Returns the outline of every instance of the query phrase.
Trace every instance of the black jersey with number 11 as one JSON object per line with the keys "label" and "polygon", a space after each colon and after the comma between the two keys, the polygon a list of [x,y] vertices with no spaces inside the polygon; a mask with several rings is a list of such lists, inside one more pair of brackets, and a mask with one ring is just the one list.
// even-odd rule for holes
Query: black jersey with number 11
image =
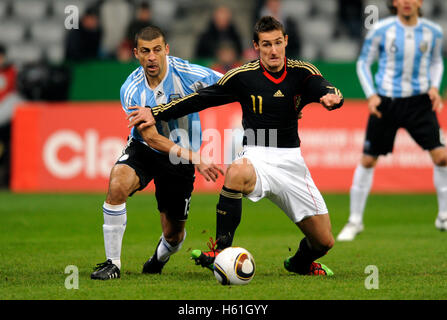
{"label": "black jersey with number 11", "polygon": [[[253,145],[286,148],[299,147],[300,143],[298,135],[298,115],[304,106],[312,102],[319,102],[321,97],[329,93],[337,94],[342,97],[341,92],[326,80],[322,76],[316,67],[309,63],[296,60],[286,59],[283,69],[276,73],[271,73],[265,69],[260,60],[254,61],[229,71],[214,85],[201,89],[190,95],[167,104],[160,105],[152,108],[153,117],[157,120],[168,120],[173,119],[214,106],[218,106],[233,102],[240,102],[243,111],[242,124],[245,131],[244,145]],[[343,104],[343,100],[334,108],[338,108]]]}

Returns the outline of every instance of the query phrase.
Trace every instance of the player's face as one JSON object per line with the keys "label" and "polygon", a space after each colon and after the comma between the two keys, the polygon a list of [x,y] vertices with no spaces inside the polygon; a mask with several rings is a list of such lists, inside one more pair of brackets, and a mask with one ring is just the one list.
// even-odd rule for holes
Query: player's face
{"label": "player's face", "polygon": [[417,16],[420,8],[421,8],[422,4],[422,0],[393,0],[393,5],[397,10],[397,14],[400,16],[408,18],[412,17]]}
{"label": "player's face", "polygon": [[280,71],[284,65],[285,57],[285,49],[287,45],[288,38],[286,34],[285,37],[281,30],[274,30],[272,31],[259,33],[259,39],[258,43],[253,42],[255,50],[259,51],[260,59],[262,63],[269,71],[274,72]]}
{"label": "player's face", "polygon": [[166,71],[166,57],[169,53],[169,46],[165,42],[162,37],[158,37],[158,38],[148,41],[140,39],[139,38],[137,48],[134,48],[134,52],[135,56],[139,61],[141,65],[144,69],[147,77],[156,78],[163,77]]}

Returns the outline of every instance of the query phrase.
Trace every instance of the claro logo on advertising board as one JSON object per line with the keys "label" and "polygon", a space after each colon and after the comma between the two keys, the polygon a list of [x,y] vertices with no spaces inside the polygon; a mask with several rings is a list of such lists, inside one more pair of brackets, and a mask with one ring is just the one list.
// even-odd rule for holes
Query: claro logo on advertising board
{"label": "claro logo on advertising board", "polygon": [[125,141],[121,138],[115,137],[100,138],[97,130],[93,129],[88,129],[82,134],[72,130],[65,129],[56,131],[47,138],[44,142],[42,153],[43,161],[46,169],[54,176],[61,179],[70,179],[80,175],[84,175],[88,178],[95,178],[99,177],[108,178],[111,169],[121,153],[125,145]]}
{"label": "claro logo on advertising board", "polygon": [[[13,121],[11,190],[18,192],[32,192],[37,191],[60,192],[73,191],[77,192],[94,191],[104,192],[107,188],[110,170],[123,151],[129,131],[119,102],[95,103],[91,102],[75,104],[71,103],[48,105],[27,103],[16,108]],[[303,111],[303,118],[299,120],[299,133],[302,141],[301,150],[313,177],[321,191],[345,192],[350,190],[353,172],[361,156],[364,143],[365,127],[369,116],[366,101],[346,101],[342,109],[330,113],[319,105],[310,105]],[[433,192],[433,166],[428,153],[422,150],[405,131],[401,130],[397,134],[393,153],[381,159],[376,171],[372,188],[373,192]],[[237,153],[241,144],[241,134],[236,134],[240,125],[241,113],[240,105],[235,104],[201,111],[202,143],[201,153],[225,168]],[[198,174],[194,187],[195,191],[215,192],[219,191],[224,181],[224,176],[216,183],[208,182]],[[442,114],[438,116],[442,128],[447,127],[446,116]]]}

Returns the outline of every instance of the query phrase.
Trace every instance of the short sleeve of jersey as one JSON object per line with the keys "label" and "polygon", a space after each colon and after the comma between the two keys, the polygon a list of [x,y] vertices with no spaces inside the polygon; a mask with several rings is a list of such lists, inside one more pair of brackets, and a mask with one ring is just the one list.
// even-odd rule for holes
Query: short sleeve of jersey
{"label": "short sleeve of jersey", "polygon": [[125,82],[122,86],[120,90],[120,99],[123,110],[128,114],[132,111],[127,108],[133,106],[142,106],[139,100],[139,96],[138,92],[139,84],[144,81],[144,74],[139,68],[129,76]]}
{"label": "short sleeve of jersey", "polygon": [[183,94],[187,95],[214,84],[221,78],[222,74],[216,72],[211,69],[195,64],[189,63],[188,61],[181,59],[177,57],[169,56],[168,59],[170,66],[174,78],[179,78],[181,85],[183,89]]}
{"label": "short sleeve of jersey", "polygon": [[132,106],[133,106],[137,105],[135,99],[133,98],[128,99],[128,93],[124,87],[125,86],[122,86],[120,92],[120,98],[122,107],[125,113],[128,114],[131,112],[128,108]]}
{"label": "short sleeve of jersey", "polygon": [[190,87],[194,92],[198,91],[198,90],[212,85],[216,83],[223,75],[210,69],[208,69],[209,74],[205,77],[192,83]]}
{"label": "short sleeve of jersey", "polygon": [[[444,36],[442,27],[438,24],[432,22],[430,25],[432,30],[433,30],[434,35],[435,39],[435,41],[440,41],[441,45],[442,43]],[[429,20],[425,20],[423,21],[427,21]],[[442,49],[442,46],[441,47]]]}
{"label": "short sleeve of jersey", "polygon": [[220,73],[211,69],[208,70],[210,70],[210,74],[205,80],[205,81],[208,85],[212,85],[218,82],[223,76],[224,75]]}

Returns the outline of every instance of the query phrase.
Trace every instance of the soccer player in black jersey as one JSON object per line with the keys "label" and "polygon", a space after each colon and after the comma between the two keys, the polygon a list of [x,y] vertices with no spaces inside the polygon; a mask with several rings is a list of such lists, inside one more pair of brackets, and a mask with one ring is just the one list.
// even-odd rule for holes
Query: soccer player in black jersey
{"label": "soccer player in black jersey", "polygon": [[243,143],[245,148],[234,162],[228,167],[217,207],[216,245],[208,252],[194,250],[192,254],[197,263],[211,268],[215,257],[220,251],[232,245],[234,235],[241,219],[243,195],[254,202],[265,197],[276,203],[302,231],[305,236],[301,241],[295,255],[286,259],[283,264],[288,271],[306,275],[333,275],[332,271],[325,266],[314,261],[327,253],[334,243],[329,215],[324,201],[313,181],[300,153],[300,140],[298,136],[298,115],[304,106],[311,102],[319,102],[329,110],[339,108],[343,102],[343,98],[339,90],[324,79],[316,67],[309,63],[287,59],[285,55],[287,36],[281,23],[272,17],[262,17],[255,26],[253,44],[260,55],[260,59],[229,71],[214,85],[199,90],[195,93],[173,102],[151,108],[135,107],[133,112],[129,115],[130,126],[136,125],[140,128],[153,125],[155,120],[167,120],[211,107],[237,101],[242,105],[243,115],[242,122],[245,132]]}

